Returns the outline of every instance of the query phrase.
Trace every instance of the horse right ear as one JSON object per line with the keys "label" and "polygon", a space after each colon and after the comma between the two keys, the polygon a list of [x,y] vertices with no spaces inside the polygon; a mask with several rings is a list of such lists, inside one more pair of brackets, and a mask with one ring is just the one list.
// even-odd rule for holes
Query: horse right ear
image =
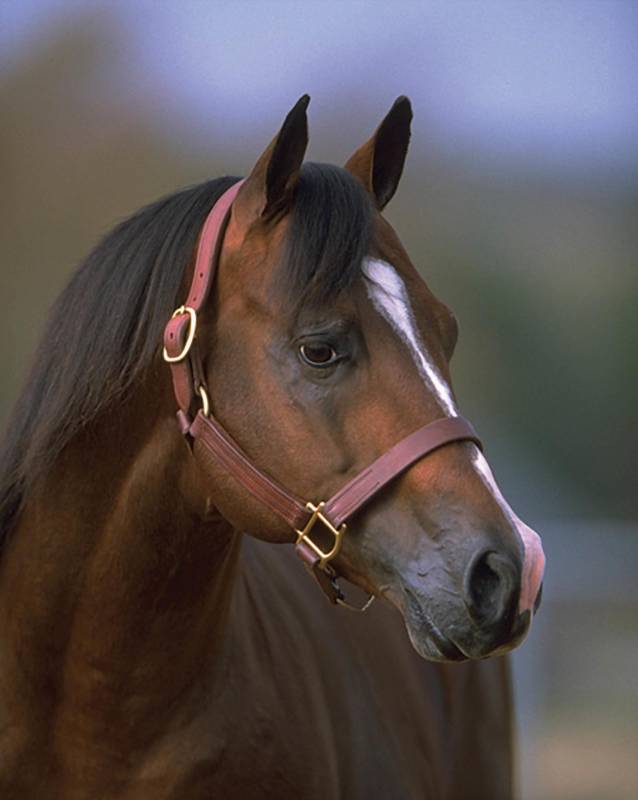
{"label": "horse right ear", "polygon": [[307,108],[310,100],[309,95],[303,95],[288,114],[280,130],[261,156],[239,192],[233,206],[233,214],[245,230],[258,219],[271,218],[288,210],[292,204],[296,185],[308,142]]}
{"label": "horse right ear", "polygon": [[401,96],[396,101],[371,138],[355,152],[345,165],[347,170],[360,179],[373,198],[378,209],[382,210],[395,193],[403,170],[409,142],[412,113],[411,103],[407,97]]}

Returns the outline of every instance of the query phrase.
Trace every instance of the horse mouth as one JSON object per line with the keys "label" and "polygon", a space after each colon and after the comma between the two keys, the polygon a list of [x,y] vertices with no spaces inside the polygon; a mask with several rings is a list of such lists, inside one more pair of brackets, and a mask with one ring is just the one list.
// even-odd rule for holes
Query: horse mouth
{"label": "horse mouth", "polygon": [[414,648],[420,656],[430,661],[447,662],[459,662],[468,660],[468,657],[449,639],[441,635],[439,631],[435,628],[430,628],[425,634],[421,629],[416,634],[410,625],[406,622],[409,638]]}
{"label": "horse mouth", "polygon": [[[421,600],[407,588],[403,588],[403,602],[399,603],[387,593],[388,599],[401,611],[412,646],[418,654],[426,660],[440,662],[458,662],[481,659],[504,655],[519,646],[526,637],[532,621],[532,613],[527,611],[517,615],[507,635],[494,641],[490,636],[486,637],[477,631],[461,636],[455,641],[443,632],[433,620]],[[452,625],[455,631],[459,633],[457,625]]]}
{"label": "horse mouth", "polygon": [[405,589],[406,603],[400,608],[411,643],[419,655],[427,660],[442,662],[458,662],[468,660],[469,656],[462,651],[450,638],[443,634],[427,613],[422,604],[412,593],[409,589]]}

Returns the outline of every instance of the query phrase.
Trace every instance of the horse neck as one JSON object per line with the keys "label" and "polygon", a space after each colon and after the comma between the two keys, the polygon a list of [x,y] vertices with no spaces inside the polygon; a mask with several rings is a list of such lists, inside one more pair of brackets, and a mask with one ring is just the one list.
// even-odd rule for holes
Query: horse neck
{"label": "horse neck", "polygon": [[31,494],[0,564],[0,625],[4,641],[0,669],[12,695],[35,698],[40,718],[47,703],[58,730],[66,724],[81,726],[83,738],[92,727],[122,731],[114,716],[126,715],[125,729],[138,738],[168,722],[160,718],[175,708],[197,680],[199,689],[215,676],[237,561],[239,538],[223,520],[199,507],[198,493],[189,489],[200,479],[171,414],[151,393],[139,390],[121,407],[106,413],[69,444],[47,476]]}

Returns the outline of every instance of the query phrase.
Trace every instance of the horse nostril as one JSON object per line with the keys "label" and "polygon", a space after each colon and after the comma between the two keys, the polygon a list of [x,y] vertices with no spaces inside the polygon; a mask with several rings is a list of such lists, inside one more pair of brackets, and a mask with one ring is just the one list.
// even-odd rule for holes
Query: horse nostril
{"label": "horse nostril", "polygon": [[463,591],[464,601],[469,613],[477,622],[500,621],[512,607],[516,585],[515,570],[509,559],[492,551],[483,551],[472,559],[465,573]]}

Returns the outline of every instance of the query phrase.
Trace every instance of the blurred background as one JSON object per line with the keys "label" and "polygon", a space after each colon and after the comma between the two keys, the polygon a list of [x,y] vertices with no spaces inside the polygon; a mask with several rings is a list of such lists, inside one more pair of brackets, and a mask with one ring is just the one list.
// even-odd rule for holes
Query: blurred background
{"label": "blurred background", "polygon": [[543,534],[548,561],[543,607],[531,635],[515,657],[520,781],[524,800],[612,800],[638,797],[638,419],[637,306],[638,300],[638,3],[613,1],[459,2],[352,1],[78,2],[71,0],[3,0],[0,6],[0,294],[2,298],[0,423],[6,423],[50,304],[88,249],[117,221],[165,192],[221,174],[245,174],[302,92],[312,95],[310,159],[342,163],[372,132],[398,94],[408,94],[414,105],[413,139],[402,185],[387,213],[431,288],[456,311],[462,330],[453,370],[462,409],[478,426],[504,491],[520,515]]}

